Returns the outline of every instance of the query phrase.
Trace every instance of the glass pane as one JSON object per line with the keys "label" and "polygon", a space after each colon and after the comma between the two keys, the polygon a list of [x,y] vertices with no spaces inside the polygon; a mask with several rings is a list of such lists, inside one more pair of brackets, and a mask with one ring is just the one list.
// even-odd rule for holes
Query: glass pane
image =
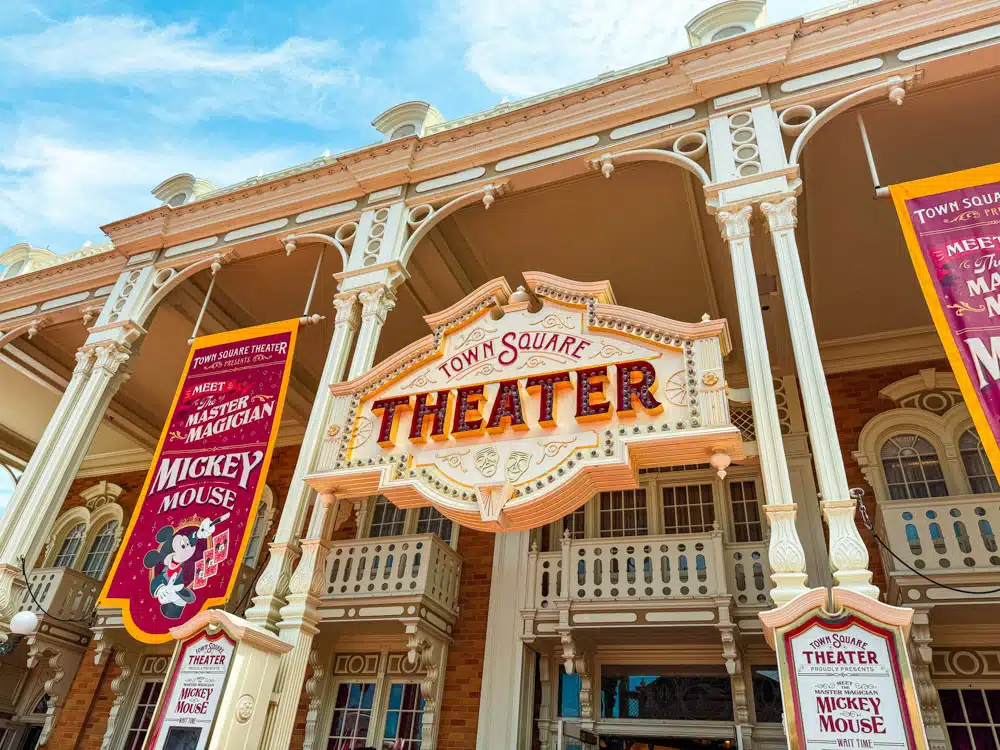
{"label": "glass pane", "polygon": [[985,690],[984,692],[991,714],[993,723],[1000,725],[1000,690]]}
{"label": "glass pane", "polygon": [[965,706],[968,719],[970,723],[988,723],[989,719],[984,698],[980,690],[963,690],[961,693]]}
{"label": "glass pane", "polygon": [[945,720],[950,723],[955,722],[965,722],[965,717],[961,706],[958,690],[940,690],[939,695]]}
{"label": "glass pane", "polygon": [[757,722],[781,722],[783,711],[780,688],[780,678],[776,667],[774,668],[754,668],[752,674],[752,683]]}
{"label": "glass pane", "polygon": [[952,747],[952,750],[975,750],[967,727],[959,725],[949,725],[947,728]]}
{"label": "glass pane", "polygon": [[601,699],[602,716],[608,718],[670,720],[731,720],[733,715],[731,685],[728,676],[706,675],[691,675],[678,676],[650,673],[650,667],[616,666],[604,666],[602,670]]}
{"label": "glass pane", "polygon": [[559,671],[559,716],[565,718],[579,718],[581,714],[579,694],[580,694],[581,682],[578,674],[567,674],[561,665]]}
{"label": "glass pane", "polygon": [[993,727],[989,726],[973,726],[971,730],[973,737],[976,750],[996,750],[996,744]]}

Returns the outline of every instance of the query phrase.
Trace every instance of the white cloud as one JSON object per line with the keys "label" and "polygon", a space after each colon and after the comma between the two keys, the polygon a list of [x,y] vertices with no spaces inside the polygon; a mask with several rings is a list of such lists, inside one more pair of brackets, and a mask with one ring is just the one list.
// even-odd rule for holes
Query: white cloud
{"label": "white cloud", "polygon": [[303,38],[289,38],[275,48],[261,51],[227,48],[222,37],[199,35],[193,23],[158,26],[148,20],[129,16],[85,16],[62,23],[51,24],[39,33],[14,36],[0,42],[0,56],[8,57],[27,70],[58,77],[109,79],[155,74],[224,74],[241,76],[268,71],[276,71],[289,77],[302,76],[322,84],[326,76],[312,64],[339,59],[343,53],[336,41],[319,41]]}
{"label": "white cloud", "polygon": [[[625,2],[598,0],[440,0],[440,13],[454,32],[463,37],[466,45],[465,66],[494,92],[521,97],[535,94],[591,78],[612,69],[619,70],[675,52],[688,46],[684,23],[718,0],[632,0]],[[792,3],[780,3],[780,13],[771,13],[771,22],[830,4],[828,0],[796,0]]]}
{"label": "white cloud", "polygon": [[[80,144],[61,137],[22,129],[11,137],[0,153],[0,226],[5,226],[15,235],[30,238],[39,244],[100,236],[98,226],[148,209],[158,204],[148,191],[165,178],[184,170],[212,180],[221,186],[239,181],[255,174],[283,168],[312,156],[285,149],[264,150],[251,153],[225,150],[199,150],[162,144],[149,144],[143,149],[108,149]],[[60,253],[74,248],[55,246],[51,248]]]}
{"label": "white cloud", "polygon": [[0,38],[0,75],[11,89],[39,83],[70,81],[127,86],[133,105],[143,93],[148,96],[145,102],[158,119],[192,121],[215,115],[276,119],[313,124],[333,121],[345,98],[365,98],[382,90],[376,81],[357,70],[369,58],[370,44],[349,53],[335,40],[291,37],[270,48],[246,48],[235,44],[222,33],[202,33],[194,23],[158,25],[149,20],[132,16],[86,16],[45,25],[41,31]]}

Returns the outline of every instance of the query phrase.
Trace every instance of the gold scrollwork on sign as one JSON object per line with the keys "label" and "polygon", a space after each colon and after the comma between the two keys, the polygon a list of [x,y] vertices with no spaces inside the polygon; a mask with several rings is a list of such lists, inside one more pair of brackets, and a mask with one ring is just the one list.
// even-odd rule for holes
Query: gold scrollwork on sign
{"label": "gold scrollwork on sign", "polygon": [[627,350],[611,343],[604,343],[599,350],[592,355],[589,359],[604,358],[608,358],[616,356],[626,356],[634,354],[634,350]]}
{"label": "gold scrollwork on sign", "polygon": [[461,376],[470,376],[473,374],[478,374],[483,377],[496,373],[497,369],[491,362],[485,362],[461,373]]}
{"label": "gold scrollwork on sign", "polygon": [[437,383],[437,381],[433,379],[426,373],[420,375],[412,380],[411,382],[403,386],[405,388],[422,388],[428,385]]}
{"label": "gold scrollwork on sign", "polygon": [[568,358],[545,354],[537,354],[529,357],[516,369],[520,370],[518,371],[542,366],[547,362],[553,362],[559,364],[563,364],[569,362]]}
{"label": "gold scrollwork on sign", "polygon": [[973,210],[969,210],[949,219],[943,219],[944,223],[952,223],[979,218],[980,215],[978,211]]}
{"label": "gold scrollwork on sign", "polygon": [[545,459],[554,457],[562,450],[570,447],[576,443],[577,438],[575,437],[569,440],[561,440],[555,439],[547,441],[539,441],[538,445],[542,446],[543,450],[537,461],[538,465],[542,464]]}
{"label": "gold scrollwork on sign", "polygon": [[457,451],[445,454],[438,454],[437,458],[452,468],[457,469],[466,470],[465,463],[465,458],[470,453],[470,449],[463,451]]}
{"label": "gold scrollwork on sign", "polygon": [[459,350],[463,348],[468,344],[478,342],[484,339],[487,335],[497,333],[496,329],[477,328],[477,327],[469,332],[468,334],[456,341],[455,350]]}
{"label": "gold scrollwork on sign", "polygon": [[542,318],[529,323],[530,326],[541,326],[546,329],[561,328],[573,330],[572,322],[554,313],[549,313]]}
{"label": "gold scrollwork on sign", "polygon": [[966,312],[981,312],[985,311],[985,306],[974,307],[964,300],[956,304],[946,305],[950,309],[954,309],[956,317],[963,317]]}

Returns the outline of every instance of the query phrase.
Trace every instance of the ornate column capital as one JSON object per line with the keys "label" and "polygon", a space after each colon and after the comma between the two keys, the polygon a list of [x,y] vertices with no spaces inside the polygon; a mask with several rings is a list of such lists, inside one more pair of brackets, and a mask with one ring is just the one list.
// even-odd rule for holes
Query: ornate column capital
{"label": "ornate column capital", "polygon": [[793,229],[797,226],[797,200],[795,196],[788,196],[776,202],[765,201],[760,204],[760,210],[767,219],[771,232]]}
{"label": "ornate column capital", "polygon": [[354,292],[338,293],[332,301],[336,311],[335,322],[336,326],[346,325],[352,329],[356,330],[360,322],[360,318],[358,304],[358,293]]}
{"label": "ornate column capital", "polygon": [[73,375],[88,375],[92,368],[94,363],[94,354],[91,348],[84,346],[77,350],[75,354],[76,364],[73,371]]}
{"label": "ornate column capital", "polygon": [[396,306],[396,296],[389,285],[379,284],[363,290],[357,294],[362,306],[361,319],[365,320],[371,318],[377,318],[380,323],[384,324],[387,314]]}
{"label": "ornate column capital", "polygon": [[748,239],[750,235],[750,222],[753,211],[753,205],[748,204],[740,207],[726,208],[717,211],[716,216],[724,241],[732,241],[743,239]]}

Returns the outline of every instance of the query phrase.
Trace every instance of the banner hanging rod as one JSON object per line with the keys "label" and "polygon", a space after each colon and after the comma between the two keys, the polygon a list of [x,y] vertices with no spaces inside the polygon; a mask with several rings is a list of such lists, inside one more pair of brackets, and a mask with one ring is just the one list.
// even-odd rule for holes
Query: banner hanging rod
{"label": "banner hanging rod", "polygon": [[872,151],[868,135],[862,114],[859,112],[857,116],[861,137],[869,168],[873,184],[875,198],[888,198],[890,194],[888,187],[882,186],[879,178]]}

